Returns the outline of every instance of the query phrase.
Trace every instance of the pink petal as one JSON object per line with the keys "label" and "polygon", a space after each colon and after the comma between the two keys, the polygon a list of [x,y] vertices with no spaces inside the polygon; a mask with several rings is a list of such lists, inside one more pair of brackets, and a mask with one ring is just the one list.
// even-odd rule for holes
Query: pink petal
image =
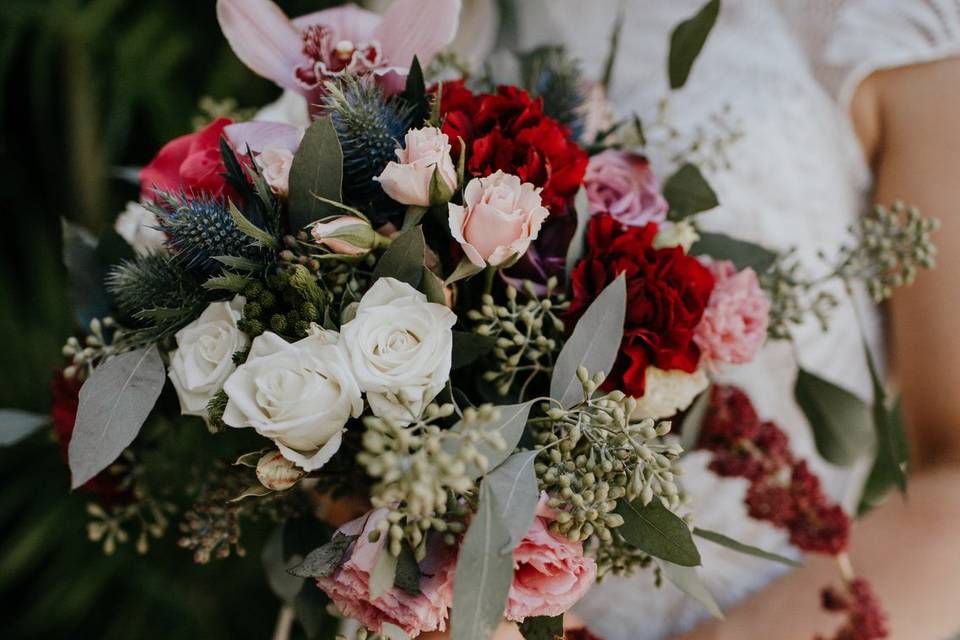
{"label": "pink petal", "polygon": [[269,0],[217,0],[217,15],[222,30],[231,47],[239,59],[254,72],[273,81],[282,87],[302,91],[294,79],[294,69],[303,61],[301,38],[299,32],[279,7]]}
{"label": "pink petal", "polygon": [[332,29],[337,40],[349,40],[356,44],[366,43],[370,40],[373,33],[381,21],[381,16],[377,13],[362,9],[352,4],[342,6],[316,12],[295,18],[291,21],[299,32],[312,25],[323,25]]}
{"label": "pink petal", "polygon": [[456,34],[461,4],[461,0],[394,0],[383,14],[383,20],[374,33],[374,39],[381,43],[388,65],[399,67],[409,67],[415,54],[418,58],[424,68],[433,56],[449,44]]}
{"label": "pink petal", "polygon": [[295,154],[298,148],[304,132],[296,127],[280,123],[259,121],[249,121],[249,122],[230,124],[223,130],[234,148],[245,154],[248,148],[255,152],[259,152],[269,145],[283,146]]}

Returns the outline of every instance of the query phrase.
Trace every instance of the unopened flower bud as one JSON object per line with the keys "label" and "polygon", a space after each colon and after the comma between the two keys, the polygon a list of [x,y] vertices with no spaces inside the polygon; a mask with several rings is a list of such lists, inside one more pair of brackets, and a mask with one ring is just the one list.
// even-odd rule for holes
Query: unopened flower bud
{"label": "unopened flower bud", "polygon": [[283,457],[279,452],[270,452],[261,457],[257,464],[256,473],[258,479],[263,486],[273,491],[283,491],[293,486],[303,475],[303,471],[292,462]]}
{"label": "unopened flower bud", "polygon": [[311,234],[316,242],[326,247],[334,253],[349,256],[363,256],[384,242],[384,238],[373,229],[369,222],[359,217],[343,215],[325,219],[313,225],[311,229]]}

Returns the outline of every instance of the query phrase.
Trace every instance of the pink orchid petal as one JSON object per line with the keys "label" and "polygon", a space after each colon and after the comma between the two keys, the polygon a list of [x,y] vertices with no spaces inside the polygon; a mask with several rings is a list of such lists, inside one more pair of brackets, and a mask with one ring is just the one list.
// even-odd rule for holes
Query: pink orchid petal
{"label": "pink orchid petal", "polygon": [[293,153],[297,151],[304,132],[299,128],[280,123],[259,121],[249,121],[249,122],[230,124],[223,130],[234,148],[243,153],[248,149],[260,153],[266,146],[271,145],[284,147]]}
{"label": "pink orchid petal", "polygon": [[456,35],[461,4],[461,0],[393,0],[383,15],[383,20],[374,33],[374,39],[381,43],[387,61],[390,65],[408,68],[415,54],[418,58],[424,68],[436,53],[440,51],[450,43]]}
{"label": "pink orchid petal", "polygon": [[382,19],[379,14],[361,8],[353,4],[349,4],[308,14],[292,19],[294,26],[300,31],[312,25],[322,25],[332,29],[337,40],[349,40],[356,44],[368,42]]}
{"label": "pink orchid petal", "polygon": [[222,30],[235,54],[245,65],[258,74],[273,81],[282,87],[302,91],[294,77],[294,69],[303,61],[301,39],[298,31],[279,7],[269,0],[217,0],[217,15]]}

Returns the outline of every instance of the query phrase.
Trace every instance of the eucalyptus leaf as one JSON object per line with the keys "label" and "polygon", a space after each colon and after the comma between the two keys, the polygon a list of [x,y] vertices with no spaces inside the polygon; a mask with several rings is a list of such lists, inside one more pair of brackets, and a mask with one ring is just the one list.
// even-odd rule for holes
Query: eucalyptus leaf
{"label": "eucalyptus leaf", "polygon": [[290,169],[288,206],[291,229],[298,230],[324,217],[338,213],[337,208],[314,197],[319,196],[335,202],[341,201],[343,155],[339,140],[331,119],[329,116],[316,119],[306,131],[295,155]]}
{"label": "eucalyptus leaf", "polygon": [[385,544],[379,551],[369,575],[369,596],[371,601],[375,601],[393,588],[397,572],[398,558],[390,553]]}
{"label": "eucalyptus leaf", "polygon": [[728,260],[734,263],[739,271],[750,267],[758,274],[765,272],[774,264],[777,254],[756,244],[733,238],[724,234],[705,232],[699,232],[699,240],[691,247],[690,254],[697,256],[708,256],[716,260]]}
{"label": "eucalyptus leaf", "polygon": [[34,413],[16,409],[0,409],[0,446],[7,446],[12,445],[28,437],[42,428],[50,424],[51,420],[48,415]]}
{"label": "eucalyptus leaf", "polygon": [[862,458],[864,454],[873,450],[876,441],[872,426],[870,409],[863,401],[848,391],[816,375],[800,368],[794,387],[795,398],[810,424],[818,451],[824,459],[834,464],[848,466]]}
{"label": "eucalyptus leaf", "polygon": [[471,364],[491,351],[496,343],[496,338],[492,336],[483,336],[470,332],[453,330],[453,339],[452,369],[456,370]]}
{"label": "eucalyptus leaf", "polygon": [[421,594],[420,585],[421,573],[414,552],[408,543],[404,542],[401,546],[401,552],[397,559],[396,571],[394,579],[394,586],[411,595],[417,595]]}
{"label": "eucalyptus leaf", "polygon": [[498,467],[488,474],[485,481],[490,491],[495,494],[498,506],[502,509],[501,518],[510,533],[509,549],[501,549],[501,553],[511,552],[529,531],[535,517],[540,496],[539,488],[534,466],[538,451],[522,451],[512,455]]}
{"label": "eucalyptus leaf", "polygon": [[663,194],[669,204],[669,219],[675,221],[683,219],[718,206],[719,202],[715,193],[700,171],[695,165],[687,163],[683,165],[671,176],[664,182]]}
{"label": "eucalyptus leaf", "polygon": [[336,532],[331,540],[327,543],[307,554],[301,563],[292,567],[288,570],[291,575],[303,578],[331,577],[347,558],[347,553],[351,544],[359,537],[355,535],[348,535]]}
{"label": "eucalyptus leaf", "polygon": [[[283,549],[284,525],[280,524],[271,534],[263,548],[261,558],[268,584],[276,596],[289,606],[293,604],[296,597],[303,585],[303,578],[292,575],[287,571],[287,561],[284,557]],[[293,558],[298,561],[299,557]]]}
{"label": "eucalyptus leaf", "polygon": [[712,386],[708,386],[695,400],[687,411],[683,418],[680,437],[680,444],[684,451],[691,451],[697,448],[698,443],[704,420],[711,401],[712,393]]}
{"label": "eucalyptus leaf", "polygon": [[61,222],[63,241],[62,258],[67,271],[70,298],[77,324],[86,329],[93,318],[101,318],[110,314],[110,301],[104,283],[105,270],[97,254],[97,240],[88,230],[62,218]]}
{"label": "eucalyptus leaf", "polygon": [[[488,464],[488,470],[494,469],[506,460],[517,446],[524,432],[533,401],[510,405],[502,405],[497,407],[498,414],[497,418],[481,425],[485,431],[498,431],[506,444],[503,449],[498,449],[486,443],[477,443],[476,448],[479,453],[486,457]],[[467,472],[474,477],[478,477],[483,474],[483,471],[472,466]],[[455,429],[460,426],[456,424]]]}
{"label": "eucalyptus leaf", "polygon": [[752,556],[793,567],[801,567],[802,563],[782,555],[760,549],[760,548],[742,543],[721,533],[698,528],[694,528],[693,535],[738,552],[743,554]]}
{"label": "eucalyptus leaf", "polygon": [[518,625],[521,634],[525,640],[563,640],[564,636],[563,621],[563,614],[556,616],[530,616]]}
{"label": "eucalyptus leaf", "polygon": [[680,23],[674,30],[671,36],[668,63],[668,74],[671,89],[675,90],[683,87],[687,80],[694,64],[716,22],[720,7],[720,0],[710,0],[692,17]]}
{"label": "eucalyptus leaf", "polygon": [[165,369],[156,344],[145,348],[120,354],[106,361],[95,369],[80,390],[77,416],[68,451],[68,457],[72,478],[71,485],[74,489],[82,485],[117,459],[124,449],[132,443],[160,395],[165,379]]}
{"label": "eucalyptus leaf", "polygon": [[565,271],[567,279],[569,279],[576,265],[583,256],[584,250],[584,240],[587,226],[590,216],[589,206],[587,198],[586,189],[582,187],[577,193],[574,200],[574,213],[576,216],[576,227],[569,243],[565,260]]}
{"label": "eucalyptus leaf", "polygon": [[576,374],[578,367],[583,366],[592,374],[599,372],[610,372],[619,353],[623,335],[626,306],[626,292],[625,277],[621,274],[601,292],[579,320],[571,335],[558,356],[551,379],[550,396],[568,408],[582,401],[582,386]]}
{"label": "eucalyptus leaf", "polygon": [[422,275],[420,285],[420,289],[426,295],[428,302],[446,305],[446,295],[443,281],[432,271],[424,266],[422,269]]}
{"label": "eucalyptus leaf", "polygon": [[695,568],[677,565],[667,561],[660,560],[658,563],[664,576],[679,589],[702,604],[711,615],[718,619],[724,619],[724,615],[709,590],[703,582]]}
{"label": "eucalyptus leaf", "polygon": [[513,580],[513,554],[500,552],[510,544],[510,531],[499,515],[503,512],[497,503],[497,498],[485,479],[481,485],[478,508],[463,539],[459,552],[455,571],[451,629],[452,640],[490,640],[502,619],[509,590]]}
{"label": "eucalyptus leaf", "polygon": [[659,499],[655,499],[645,506],[638,500],[631,502],[620,500],[615,511],[623,517],[624,523],[617,531],[629,543],[652,556],[679,565],[691,567],[699,565],[701,561],[700,555],[693,541],[689,527],[683,520],[664,506]]}
{"label": "eucalyptus leaf", "polygon": [[411,285],[415,288],[419,286],[422,275],[426,246],[424,236],[421,228],[417,226],[395,237],[376,265],[371,276],[371,284],[381,277],[391,277]]}

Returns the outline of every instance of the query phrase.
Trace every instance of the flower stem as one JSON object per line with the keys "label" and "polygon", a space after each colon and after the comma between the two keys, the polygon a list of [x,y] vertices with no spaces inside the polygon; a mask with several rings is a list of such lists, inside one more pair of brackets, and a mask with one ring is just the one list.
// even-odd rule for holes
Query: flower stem
{"label": "flower stem", "polygon": [[289,640],[294,618],[294,613],[293,608],[287,605],[283,605],[279,611],[273,635],[271,640]]}

